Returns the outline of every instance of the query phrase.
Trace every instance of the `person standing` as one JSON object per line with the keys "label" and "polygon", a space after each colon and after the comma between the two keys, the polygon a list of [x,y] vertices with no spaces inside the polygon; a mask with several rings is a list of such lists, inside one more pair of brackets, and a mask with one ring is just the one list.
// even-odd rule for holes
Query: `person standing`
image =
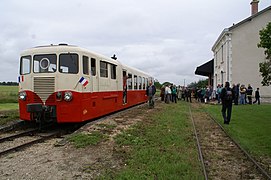
{"label": "person standing", "polygon": [[146,90],[146,93],[148,97],[149,106],[150,108],[154,108],[154,96],[156,92],[156,87],[152,84],[152,80],[151,82],[150,80],[149,85]]}
{"label": "person standing", "polygon": [[239,94],[240,84],[238,83],[237,85],[233,87],[233,90],[235,95],[234,100],[234,104],[237,105],[238,105],[239,98]]}
{"label": "person standing", "polygon": [[178,103],[177,102],[177,88],[174,84],[172,88],[172,102]]}
{"label": "person standing", "polygon": [[222,88],[220,84],[218,84],[217,89],[216,91],[217,95],[218,104],[220,104],[221,98],[221,94]]}
{"label": "person standing", "polygon": [[257,88],[257,90],[255,92],[255,101],[253,103],[254,105],[257,101],[259,106],[260,104],[260,97],[259,88]]}
{"label": "person standing", "polygon": [[170,101],[171,89],[167,86],[169,85],[166,85],[165,90],[165,103],[167,103],[167,105]]}
{"label": "person standing", "polygon": [[240,104],[245,104],[245,99],[246,89],[244,85],[241,85],[240,90]]}
{"label": "person standing", "polygon": [[181,100],[182,96],[181,98],[181,89],[180,84],[177,89],[177,99],[180,100]]}
{"label": "person standing", "polygon": [[165,86],[163,85],[161,89],[160,95],[161,99],[161,101],[164,101],[165,95]]}
{"label": "person standing", "polygon": [[191,94],[192,92],[190,91],[192,90],[187,87],[186,90],[186,101],[191,103],[192,101]]}
{"label": "person standing", "polygon": [[224,121],[224,124],[229,124],[229,123],[231,119],[232,105],[232,101],[234,98],[234,93],[232,89],[231,87],[230,89],[230,84],[229,82],[225,82],[225,87],[222,89],[221,94],[222,106],[222,110],[221,110]]}
{"label": "person standing", "polygon": [[250,84],[248,84],[247,91],[248,104],[252,104],[252,97],[253,89]]}
{"label": "person standing", "polygon": [[126,72],[123,72],[123,104],[126,104],[127,102],[127,83],[128,75],[127,77]]}

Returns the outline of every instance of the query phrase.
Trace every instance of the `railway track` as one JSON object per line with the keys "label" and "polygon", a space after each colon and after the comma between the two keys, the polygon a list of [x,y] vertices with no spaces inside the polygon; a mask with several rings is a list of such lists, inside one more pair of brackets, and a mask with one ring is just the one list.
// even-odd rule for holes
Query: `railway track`
{"label": "railway track", "polygon": [[0,133],[7,132],[19,129],[33,127],[33,123],[28,123],[24,121],[20,120],[15,120],[14,122],[8,125],[0,126]]}
{"label": "railway track", "polygon": [[[259,163],[246,151],[241,147],[239,143],[232,139],[227,132],[209,113],[205,112],[204,111],[205,115],[201,114],[201,117],[197,116],[200,114],[194,116],[190,106],[193,105],[189,105],[189,111],[191,119],[194,129],[195,136],[197,143],[200,162],[201,160],[203,174],[206,180],[210,178],[211,179],[217,178],[218,175],[220,179],[271,179],[271,177]],[[197,107],[193,107],[193,110],[197,109]],[[200,106],[199,104],[193,106]],[[201,123],[201,126],[198,125]]]}
{"label": "railway track", "polygon": [[206,167],[204,163],[203,155],[202,154],[202,150],[197,133],[194,120],[193,119],[193,118],[190,106],[189,107],[189,112],[192,123],[195,136],[198,150],[199,154],[199,159],[201,163],[202,167],[202,169],[204,176],[205,180],[208,180],[208,176],[206,171]]}
{"label": "railway track", "polygon": [[[144,105],[145,104],[139,104],[139,105],[128,108],[114,113],[109,114],[99,118],[92,120],[92,121],[79,124],[75,124],[71,126],[67,125],[59,125],[61,130],[56,130],[55,132],[41,133],[39,132],[40,128],[36,128],[24,131],[11,135],[10,135],[0,138],[0,157],[7,154],[21,150],[22,150],[35,144],[43,142],[51,138],[52,138],[73,132],[78,129],[82,126],[87,123],[90,124],[94,124],[103,120],[118,113],[124,112]],[[8,126],[4,128],[0,129],[1,134],[2,133],[8,133],[15,130],[16,129],[33,127],[28,125],[23,122],[19,122],[19,124]],[[5,142],[9,142],[10,143],[12,147],[5,148],[5,149],[1,148]],[[23,138],[22,139],[27,137],[31,137],[31,140],[27,140],[26,142],[21,142],[17,139]],[[44,126],[44,128],[49,129],[52,125],[51,123],[50,125]],[[26,140],[22,140],[20,141],[24,141]],[[62,143],[61,141],[60,144]]]}
{"label": "railway track", "polygon": [[27,135],[32,135],[37,132],[38,132],[39,129],[30,129],[32,130],[25,131],[18,133],[8,136],[7,136],[0,138],[0,143],[7,141],[10,141],[17,138]]}
{"label": "railway track", "polygon": [[[5,137],[1,138],[0,141],[2,147],[7,147],[5,148],[0,150],[0,157],[7,154],[21,150],[22,150],[35,144],[43,142],[51,138],[59,136],[63,133],[62,131],[58,130],[52,132],[44,133],[40,133],[38,128],[33,130],[30,130],[19,133]],[[16,143],[10,143],[7,145],[2,145],[5,143],[11,141],[13,141],[16,140]],[[24,139],[28,136],[31,136],[31,138],[27,140]],[[21,137],[21,141],[20,139]]]}

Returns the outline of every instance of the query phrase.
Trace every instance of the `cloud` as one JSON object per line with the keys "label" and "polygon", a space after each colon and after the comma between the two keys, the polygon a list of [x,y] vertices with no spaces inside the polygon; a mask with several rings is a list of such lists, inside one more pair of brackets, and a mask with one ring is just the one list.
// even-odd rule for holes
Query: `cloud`
{"label": "cloud", "polygon": [[[212,59],[213,55],[211,51],[211,47],[223,29],[242,20],[250,15],[250,3],[246,0],[216,0],[204,1],[192,0],[188,1],[180,0],[125,0],[94,0],[90,1],[80,0],[76,1],[70,0],[58,0],[60,1],[48,0],[37,1],[31,0],[2,0],[0,10],[0,24],[1,28],[0,35],[0,42],[1,63],[0,70],[1,74],[0,81],[17,81],[19,59],[20,53],[25,49],[40,45],[64,43],[80,46],[110,57],[115,53],[121,62],[128,65],[142,70],[151,74],[161,82],[170,81],[178,84],[186,81],[186,84],[206,77],[195,76],[194,74],[196,67]],[[263,0],[260,3],[260,10],[271,3]]]}

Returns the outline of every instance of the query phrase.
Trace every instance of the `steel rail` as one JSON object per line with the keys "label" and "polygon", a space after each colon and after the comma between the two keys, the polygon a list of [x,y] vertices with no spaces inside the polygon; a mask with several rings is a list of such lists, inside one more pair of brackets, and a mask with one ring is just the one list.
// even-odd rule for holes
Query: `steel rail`
{"label": "steel rail", "polygon": [[201,162],[202,168],[204,174],[205,180],[208,180],[208,178],[206,170],[206,166],[205,166],[203,157],[200,142],[199,144],[199,140],[195,126],[194,119],[192,115],[191,108],[189,104],[189,111],[191,119],[193,126],[194,132],[196,139],[198,149],[199,157]]}
{"label": "steel rail", "polygon": [[0,143],[7,141],[9,141],[17,138],[20,137],[30,134],[30,135],[34,133],[39,131],[39,129],[31,129],[33,130],[26,131],[19,133],[18,133],[14,135],[9,136],[1,138],[0,139]]}
{"label": "steel rail", "polygon": [[205,111],[209,116],[224,132],[231,140],[246,156],[246,157],[250,159],[260,172],[261,173],[267,178],[270,180],[271,180],[271,175],[267,172],[266,172],[262,166],[258,163],[257,162],[244,148],[242,148],[240,144],[232,138],[222,125],[208,112],[204,109]]}
{"label": "steel rail", "polygon": [[44,142],[46,140],[56,136],[60,134],[61,132],[59,131],[54,133],[44,136],[38,138],[38,139],[25,143],[15,147],[10,148],[0,152],[0,156],[20,150],[35,144],[37,143]]}
{"label": "steel rail", "polygon": [[15,122],[9,125],[0,126],[0,132],[5,132],[10,131],[18,127],[22,126],[25,122],[21,120],[16,120]]}

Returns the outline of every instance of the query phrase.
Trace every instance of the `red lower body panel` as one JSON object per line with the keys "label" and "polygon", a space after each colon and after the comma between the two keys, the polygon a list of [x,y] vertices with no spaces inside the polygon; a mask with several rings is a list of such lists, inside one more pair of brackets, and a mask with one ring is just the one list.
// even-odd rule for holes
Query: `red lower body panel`
{"label": "red lower body panel", "polygon": [[99,117],[131,106],[142,103],[147,101],[147,97],[145,94],[145,90],[140,90],[136,91],[127,91],[127,103],[123,103],[123,91],[102,92],[86,93],[72,92],[74,98],[69,102],[64,101],[62,97],[61,101],[56,99],[56,93],[54,93],[46,100],[45,104],[43,104],[41,99],[34,93],[30,91],[27,91],[27,97],[26,101],[20,100],[19,101],[20,119],[31,121],[31,113],[27,112],[27,105],[30,104],[39,103],[45,106],[52,107],[56,110],[54,112],[55,119],[58,123],[62,123],[81,122]]}

